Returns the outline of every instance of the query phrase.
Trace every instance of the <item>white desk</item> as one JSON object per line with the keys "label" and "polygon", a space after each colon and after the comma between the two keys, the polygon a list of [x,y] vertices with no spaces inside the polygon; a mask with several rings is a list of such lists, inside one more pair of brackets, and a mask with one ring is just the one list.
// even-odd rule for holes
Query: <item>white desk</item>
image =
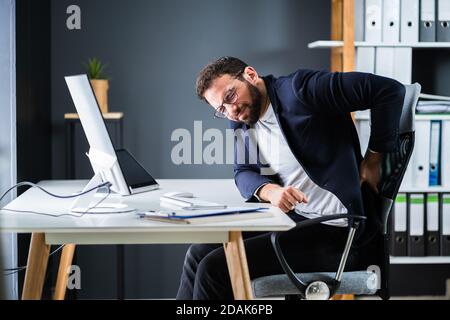
{"label": "white desk", "polygon": [[[67,277],[66,268],[71,265],[75,245],[102,244],[139,244],[162,243],[224,243],[235,299],[252,299],[252,293],[241,231],[282,231],[291,229],[296,224],[280,210],[272,207],[273,217],[231,222],[221,222],[191,225],[172,224],[138,219],[134,213],[93,215],[89,214],[79,217],[65,216],[56,218],[29,213],[17,213],[4,210],[0,211],[0,230],[4,232],[33,233],[28,261],[22,299],[37,299],[41,296],[50,248],[51,244],[66,244],[62,253],[55,294],[56,299],[64,299]],[[162,187],[158,190],[122,198],[111,196],[106,201],[121,201],[140,210],[159,209],[159,198],[163,193],[171,191],[191,191],[196,197],[230,205],[270,206],[266,204],[245,204],[234,184],[234,180],[157,180]],[[49,196],[36,188],[32,188],[10,203],[5,209],[20,210],[29,210],[54,214],[67,213],[72,199],[57,199]],[[79,192],[88,181],[44,181],[39,184],[53,193],[64,195]]]}

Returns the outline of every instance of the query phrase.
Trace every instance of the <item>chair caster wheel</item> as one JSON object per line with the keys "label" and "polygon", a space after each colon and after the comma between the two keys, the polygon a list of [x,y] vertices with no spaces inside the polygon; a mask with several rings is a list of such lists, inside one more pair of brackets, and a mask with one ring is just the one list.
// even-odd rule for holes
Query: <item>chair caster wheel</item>
{"label": "chair caster wheel", "polygon": [[321,281],[315,281],[311,283],[310,283],[307,288],[305,294],[306,299],[309,300],[328,300],[330,297],[330,290],[327,284]]}

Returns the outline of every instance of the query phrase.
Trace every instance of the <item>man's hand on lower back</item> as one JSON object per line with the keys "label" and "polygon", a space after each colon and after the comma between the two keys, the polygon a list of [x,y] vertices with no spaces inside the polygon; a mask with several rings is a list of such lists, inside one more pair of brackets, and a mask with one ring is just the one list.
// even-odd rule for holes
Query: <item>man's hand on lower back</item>
{"label": "man's hand on lower back", "polygon": [[268,184],[259,189],[258,196],[263,200],[269,202],[273,205],[279,208],[286,213],[294,209],[297,204],[303,202],[307,204],[308,200],[305,194],[296,188],[291,186],[286,187],[282,187],[278,185],[274,184]]}
{"label": "man's hand on lower back", "polygon": [[361,186],[365,181],[369,185],[371,189],[378,193],[379,193],[377,186],[379,182],[381,174],[381,169],[382,153],[374,152],[368,149],[364,158],[360,166],[360,182]]}

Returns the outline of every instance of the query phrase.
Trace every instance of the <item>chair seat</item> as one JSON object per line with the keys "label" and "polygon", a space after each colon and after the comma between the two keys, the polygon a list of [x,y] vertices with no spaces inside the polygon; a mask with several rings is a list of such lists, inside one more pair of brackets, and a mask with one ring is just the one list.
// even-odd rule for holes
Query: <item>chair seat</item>
{"label": "chair seat", "polygon": [[[267,276],[255,279],[251,282],[255,298],[276,297],[288,295],[294,295],[299,294],[298,290],[291,282],[285,274],[275,275]],[[365,270],[363,271],[344,272],[341,281],[340,287],[336,293],[341,294],[372,295],[376,293],[378,280],[376,274]],[[315,281],[328,281],[334,279],[336,273],[328,272],[321,273],[300,273],[295,275],[305,283],[309,283]]]}

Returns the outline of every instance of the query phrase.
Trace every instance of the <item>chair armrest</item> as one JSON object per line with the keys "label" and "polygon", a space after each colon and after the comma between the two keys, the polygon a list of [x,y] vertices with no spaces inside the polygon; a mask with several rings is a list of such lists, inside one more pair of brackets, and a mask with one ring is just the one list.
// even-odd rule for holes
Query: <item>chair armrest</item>
{"label": "chair armrest", "polygon": [[[285,258],[280,245],[279,241],[279,237],[283,232],[273,232],[271,235],[271,241],[277,257],[283,269],[290,280],[299,290],[303,299],[307,296],[305,294],[308,284],[303,283],[296,275],[289,265]],[[321,223],[322,222],[335,220],[344,218],[353,219],[352,229],[358,228],[359,222],[368,218],[364,216],[341,214],[336,214],[307,220],[306,221],[298,222],[294,228],[285,232],[289,232]],[[352,235],[349,243],[349,240],[343,253],[344,265],[348,255],[349,248],[347,248],[351,243],[353,239]],[[335,292],[340,284],[340,280],[336,280],[333,286]],[[342,269],[343,272],[343,266]]]}
{"label": "chair armrest", "polygon": [[343,214],[332,214],[334,215],[329,215],[316,218],[310,219],[296,223],[295,227],[285,232],[288,232],[307,227],[318,224],[323,222],[341,219],[344,218],[353,219],[359,221],[365,220],[368,218],[364,216],[355,215]]}

